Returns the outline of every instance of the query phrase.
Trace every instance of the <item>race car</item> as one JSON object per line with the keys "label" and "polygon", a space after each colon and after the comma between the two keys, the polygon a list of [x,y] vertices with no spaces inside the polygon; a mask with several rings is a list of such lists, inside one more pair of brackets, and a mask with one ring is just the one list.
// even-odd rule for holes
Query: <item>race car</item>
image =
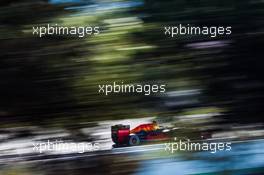
{"label": "race car", "polygon": [[[180,133],[189,133],[186,129],[182,129],[182,131],[176,128],[165,128],[161,126],[158,126],[156,122],[154,120],[152,123],[146,124],[142,124],[131,130],[129,125],[122,125],[122,124],[111,126],[111,134],[112,140],[115,144],[114,147],[127,146],[133,146],[138,145],[142,143],[151,142],[164,141],[172,139],[176,137],[182,138],[179,134]],[[212,133],[207,131],[200,132],[195,130],[190,132],[191,137],[188,138],[192,140],[197,140],[201,139],[204,140],[212,138]],[[187,139],[184,136],[183,139]],[[175,136],[175,133],[179,133],[177,134]]]}
{"label": "race car", "polygon": [[111,126],[111,135],[112,139],[115,144],[114,146],[133,146],[138,145],[143,142],[152,141],[158,141],[167,140],[170,138],[169,134],[169,130],[162,128],[158,127],[155,121],[153,123],[140,125],[135,128],[131,130],[129,125],[122,125],[122,124]]}

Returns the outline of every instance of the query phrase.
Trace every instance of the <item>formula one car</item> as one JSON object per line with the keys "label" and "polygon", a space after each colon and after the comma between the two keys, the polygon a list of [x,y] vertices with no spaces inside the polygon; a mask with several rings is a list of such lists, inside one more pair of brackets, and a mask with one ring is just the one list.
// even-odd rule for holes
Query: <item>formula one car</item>
{"label": "formula one car", "polygon": [[[169,140],[175,137],[175,128],[165,128],[161,126],[158,127],[156,122],[154,120],[153,123],[140,125],[135,128],[131,130],[129,125],[122,125],[122,124],[111,126],[111,134],[112,140],[115,144],[114,147],[127,146],[133,146],[138,145],[142,143],[151,142],[164,141]],[[202,139],[202,140],[211,138],[213,133],[209,132],[202,132],[192,131],[192,137],[194,137],[190,139]],[[178,133],[176,137],[179,137]],[[185,132],[183,133],[186,133],[186,129]]]}
{"label": "formula one car", "polygon": [[123,146],[133,146],[138,145],[143,142],[168,140],[170,137],[169,130],[162,128],[158,128],[155,122],[154,122],[150,124],[142,124],[131,130],[129,125],[125,125],[119,124],[121,125],[115,125],[111,127],[111,133],[112,139],[115,144],[114,146],[116,147]]}

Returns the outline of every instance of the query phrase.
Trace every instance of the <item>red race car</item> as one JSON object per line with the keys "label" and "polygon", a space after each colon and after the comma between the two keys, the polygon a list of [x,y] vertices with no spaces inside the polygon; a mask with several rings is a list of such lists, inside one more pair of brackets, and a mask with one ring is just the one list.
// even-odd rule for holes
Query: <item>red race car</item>
{"label": "red race car", "polygon": [[129,125],[115,125],[111,127],[111,133],[112,139],[115,144],[115,146],[131,146],[138,145],[143,142],[150,141],[156,141],[167,140],[170,138],[168,130],[159,128],[154,120],[153,123],[140,125],[135,128],[131,130]]}

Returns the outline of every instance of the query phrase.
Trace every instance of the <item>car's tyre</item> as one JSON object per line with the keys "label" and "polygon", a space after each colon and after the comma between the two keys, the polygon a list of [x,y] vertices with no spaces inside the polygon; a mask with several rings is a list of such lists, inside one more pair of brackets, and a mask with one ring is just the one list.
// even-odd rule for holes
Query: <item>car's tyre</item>
{"label": "car's tyre", "polygon": [[136,135],[130,135],[129,141],[129,145],[132,146],[139,145],[140,144],[140,140],[138,136]]}

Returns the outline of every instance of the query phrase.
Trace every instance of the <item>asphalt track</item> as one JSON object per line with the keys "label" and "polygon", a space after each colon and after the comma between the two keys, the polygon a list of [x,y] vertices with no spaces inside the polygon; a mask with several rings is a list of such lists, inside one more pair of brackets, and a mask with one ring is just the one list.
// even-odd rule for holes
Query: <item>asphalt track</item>
{"label": "asphalt track", "polygon": [[[84,153],[62,154],[55,154],[51,155],[43,154],[37,154],[9,155],[1,156],[0,159],[0,165],[2,164],[6,164],[18,162],[23,162],[25,163],[38,162],[59,161],[75,159],[84,158],[86,158],[98,156],[109,156],[125,154],[139,154],[148,152],[152,152],[165,150],[165,144],[153,144],[149,145],[144,145],[129,147],[112,148],[107,150],[97,151]],[[257,144],[264,145],[264,139],[257,139],[253,140],[231,141],[233,146],[234,144],[238,145],[243,145],[256,143]],[[242,153],[232,149],[228,154],[229,156],[233,156],[242,154]],[[264,150],[262,149],[256,149],[258,150],[250,149],[251,153],[263,154],[264,156]],[[212,142],[217,140],[210,140]]]}

